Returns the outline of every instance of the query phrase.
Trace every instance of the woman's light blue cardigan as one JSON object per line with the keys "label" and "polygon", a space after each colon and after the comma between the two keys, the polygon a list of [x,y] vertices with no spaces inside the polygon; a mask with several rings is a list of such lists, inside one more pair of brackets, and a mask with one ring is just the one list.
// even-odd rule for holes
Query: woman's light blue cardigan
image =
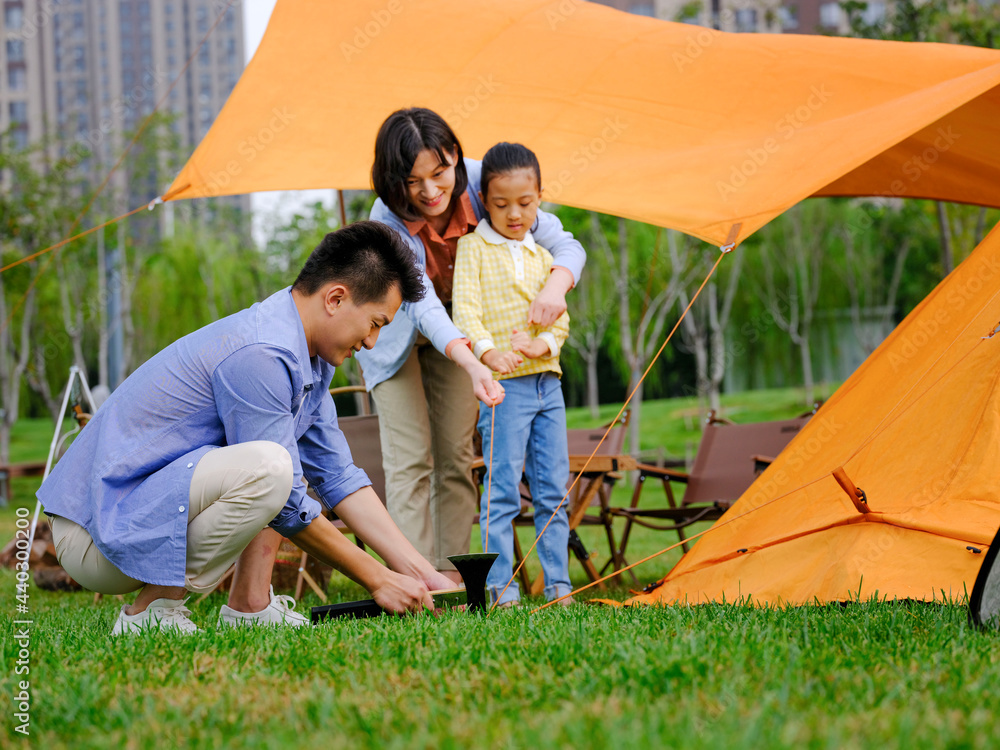
{"label": "woman's light blue cardigan", "polygon": [[[425,271],[422,277],[427,296],[417,303],[404,303],[392,322],[381,330],[376,346],[370,350],[362,350],[356,356],[363,370],[366,387],[370,391],[375,385],[392,377],[404,363],[420,331],[439,352],[444,353],[448,342],[465,336],[453,323],[436,294],[433,286]],[[571,233],[564,230],[557,216],[540,210],[535,223],[531,228],[534,239],[553,254],[555,264],[567,268],[572,274],[576,284],[579,280],[587,256],[583,248]],[[381,222],[393,228],[414,252],[422,270],[426,267],[425,248],[419,237],[409,233],[403,221],[384,204],[381,199],[377,199],[370,213],[370,219]],[[469,181],[467,189],[475,215],[480,220],[487,214],[479,197],[481,169],[481,162],[465,158]]]}

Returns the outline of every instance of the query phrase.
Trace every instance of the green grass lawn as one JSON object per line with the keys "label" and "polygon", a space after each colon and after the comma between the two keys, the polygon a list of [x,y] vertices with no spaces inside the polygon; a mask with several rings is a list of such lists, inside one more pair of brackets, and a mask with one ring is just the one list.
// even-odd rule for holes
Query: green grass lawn
{"label": "green grass lawn", "polygon": [[[30,675],[16,675],[15,573],[0,569],[0,616],[5,666],[0,682],[4,696],[15,696],[19,679],[31,680],[31,747],[228,747],[549,748],[992,747],[1000,698],[1000,644],[996,635],[969,628],[965,607],[882,602],[806,607],[782,611],[723,605],[625,610],[596,606],[498,611],[487,618],[448,611],[443,616],[332,622],[304,631],[215,632],[214,621],[225,595],[216,594],[193,607],[193,619],[207,630],[187,639],[168,635],[111,640],[108,636],[121,603],[110,596],[95,604],[91,593],[61,594],[30,589]],[[680,400],[643,405],[643,443],[683,447],[698,420],[696,402]],[[728,414],[740,421],[784,417],[802,410],[791,390],[732,401]],[[640,529],[634,533],[628,556],[634,560],[668,546],[677,536]],[[680,558],[677,549],[637,569],[641,585],[660,578]],[[333,601],[365,597],[361,588],[336,575],[327,591]],[[602,529],[584,528],[584,538],[600,566],[608,556]],[[635,584],[629,580],[583,595],[624,599]],[[17,742],[12,708],[4,714],[3,746]],[[0,510],[0,530],[5,540],[13,534],[14,510]],[[570,561],[574,584],[586,581],[579,564]],[[574,427],[594,424],[579,411],[570,417]],[[311,592],[298,604],[301,611],[320,603]],[[29,493],[16,495],[15,506],[34,507]]]}

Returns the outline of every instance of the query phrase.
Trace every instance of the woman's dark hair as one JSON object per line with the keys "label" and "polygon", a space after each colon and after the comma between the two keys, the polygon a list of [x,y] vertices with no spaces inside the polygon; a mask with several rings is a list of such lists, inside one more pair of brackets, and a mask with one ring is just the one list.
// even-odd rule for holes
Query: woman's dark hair
{"label": "woman's dark hair", "polygon": [[417,265],[415,256],[396,231],[384,224],[373,221],[360,221],[326,235],[307,260],[293,285],[293,289],[307,295],[312,295],[325,284],[332,281],[344,284],[348,288],[355,303],[363,304],[384,299],[393,285],[398,286],[403,302],[416,302],[424,297],[422,274]]}
{"label": "woman's dark hair", "polygon": [[538,189],[541,189],[540,167],[536,156],[531,150],[520,144],[502,142],[491,147],[483,157],[480,184],[481,191],[485,200],[490,181],[497,176],[509,173],[517,169],[526,168],[534,172]]}
{"label": "woman's dark hair", "polygon": [[374,163],[372,169],[372,183],[374,190],[392,212],[405,220],[415,221],[422,217],[410,202],[406,184],[420,151],[429,149],[436,153],[442,165],[447,164],[446,156],[455,150],[458,158],[455,165],[456,177],[452,200],[456,200],[467,189],[468,177],[464,162],[462,147],[454,133],[445,121],[433,111],[425,108],[410,108],[396,111],[389,116],[382,125],[376,138]]}

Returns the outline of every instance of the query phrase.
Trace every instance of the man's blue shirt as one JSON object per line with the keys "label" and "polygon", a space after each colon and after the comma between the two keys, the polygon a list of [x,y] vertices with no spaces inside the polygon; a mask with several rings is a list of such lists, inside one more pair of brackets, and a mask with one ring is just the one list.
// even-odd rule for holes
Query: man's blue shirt
{"label": "man's blue shirt", "polygon": [[[286,447],[293,460],[293,477],[305,477],[328,508],[370,483],[366,474],[354,465],[328,390],[335,368],[318,357],[310,358],[302,323],[288,287],[260,303],[185,336],[143,364],[107,400],[77,438],[37,493],[47,513],[64,517],[85,527],[102,553],[126,575],[149,584],[184,586],[190,479],[201,457],[214,448],[257,440],[272,441]],[[269,525],[287,537],[304,530],[321,511],[320,504],[305,494],[305,485],[295,480],[287,504]]]}

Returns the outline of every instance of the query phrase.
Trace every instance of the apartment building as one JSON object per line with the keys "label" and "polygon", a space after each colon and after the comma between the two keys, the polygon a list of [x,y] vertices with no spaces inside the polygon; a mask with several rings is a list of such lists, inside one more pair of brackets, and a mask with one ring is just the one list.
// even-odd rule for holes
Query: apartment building
{"label": "apartment building", "polygon": [[[134,132],[162,98],[160,110],[175,114],[174,128],[182,156],[190,153],[207,132],[244,68],[242,3],[222,0],[0,0],[0,132],[10,128],[13,147],[23,147],[47,134],[56,135],[62,152],[82,146],[93,155],[80,164],[89,184],[100,184],[127,144],[126,134]],[[120,209],[138,206],[161,192],[172,175],[134,174],[127,161],[105,190]],[[229,206],[249,211],[247,196],[224,199]],[[223,11],[224,15],[204,46],[197,46]],[[190,66],[183,65],[198,50]]]}

